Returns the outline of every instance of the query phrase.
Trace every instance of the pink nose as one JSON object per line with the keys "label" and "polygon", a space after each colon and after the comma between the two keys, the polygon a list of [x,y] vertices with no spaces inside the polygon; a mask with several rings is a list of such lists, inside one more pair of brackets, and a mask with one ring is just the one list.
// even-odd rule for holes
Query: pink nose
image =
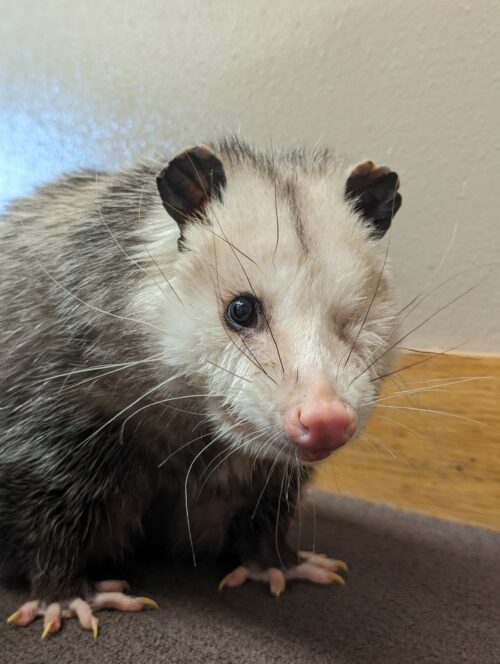
{"label": "pink nose", "polygon": [[289,436],[299,447],[299,454],[307,460],[317,460],[324,458],[347,442],[355,433],[357,425],[357,418],[352,408],[333,395],[326,397],[310,398],[290,408],[286,415],[286,429]]}

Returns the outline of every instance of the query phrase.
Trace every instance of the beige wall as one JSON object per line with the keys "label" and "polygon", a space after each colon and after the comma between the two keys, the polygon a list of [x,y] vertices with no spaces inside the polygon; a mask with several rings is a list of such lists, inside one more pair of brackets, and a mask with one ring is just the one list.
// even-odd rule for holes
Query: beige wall
{"label": "beige wall", "polygon": [[[274,143],[330,144],[356,161],[367,156],[398,169],[405,201],[396,221],[390,248],[404,303],[419,292],[442,257],[457,225],[456,237],[435,284],[457,271],[500,260],[499,175],[500,117],[500,0],[387,0],[317,1],[255,0],[248,2],[150,0],[146,1],[0,0],[0,202],[28,191],[36,183],[75,166],[113,167],[147,151],[182,146],[232,129],[265,146],[271,132]],[[500,266],[495,265],[484,285],[411,336],[411,345],[447,347],[467,341],[467,349],[500,351]],[[479,280],[483,272],[474,269],[436,293],[413,319],[415,325],[434,309]]]}

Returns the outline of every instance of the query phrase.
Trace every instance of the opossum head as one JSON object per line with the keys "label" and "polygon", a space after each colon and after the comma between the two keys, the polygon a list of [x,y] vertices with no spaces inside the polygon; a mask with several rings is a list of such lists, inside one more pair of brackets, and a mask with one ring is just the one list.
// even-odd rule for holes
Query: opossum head
{"label": "opossum head", "polygon": [[199,146],[182,152],[166,166],[156,179],[164,207],[179,226],[180,234],[172,284],[176,292],[166,312],[164,345],[170,364],[183,369],[209,396],[206,403],[213,430],[226,442],[252,455],[291,457],[306,463],[324,458],[351,439],[365,425],[381,379],[391,360],[397,322],[387,255],[387,237],[381,241],[401,203],[398,176],[389,169],[367,161],[349,170],[326,152],[306,153],[302,151],[265,155],[232,138],[213,147]]}

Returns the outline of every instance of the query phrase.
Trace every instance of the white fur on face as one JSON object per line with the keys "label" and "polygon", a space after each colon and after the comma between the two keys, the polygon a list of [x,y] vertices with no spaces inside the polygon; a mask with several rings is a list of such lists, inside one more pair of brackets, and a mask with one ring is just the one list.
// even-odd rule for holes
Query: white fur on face
{"label": "white fur on face", "polygon": [[[368,230],[344,199],[345,180],[342,173],[312,174],[296,172],[294,178],[295,214],[288,199],[276,191],[272,180],[248,166],[239,165],[227,171],[228,184],[221,203],[214,203],[207,213],[209,224],[193,223],[184,231],[187,250],[178,254],[173,279],[180,301],[173,297],[162,314],[169,365],[185,369],[208,394],[218,395],[207,401],[213,427],[230,442],[253,454],[276,454],[276,450],[290,452],[284,427],[284,413],[320,380],[357,412],[360,431],[369,416],[369,403],[377,393],[378,382],[371,379],[386,371],[393,353],[388,353],[366,371],[362,370],[392,345],[396,321],[388,266],[384,264],[386,241],[371,241]],[[224,320],[224,311],[231,300],[243,293],[253,293],[261,300],[267,321],[258,330],[233,331]],[[297,217],[301,223],[301,232],[297,231]]]}

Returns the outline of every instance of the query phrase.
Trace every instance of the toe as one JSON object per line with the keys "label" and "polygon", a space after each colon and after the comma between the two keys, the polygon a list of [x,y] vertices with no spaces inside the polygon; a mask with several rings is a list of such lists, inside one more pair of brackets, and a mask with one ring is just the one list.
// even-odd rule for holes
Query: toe
{"label": "toe", "polygon": [[303,560],[332,571],[336,572],[340,570],[340,571],[348,572],[348,567],[346,563],[340,560],[332,559],[323,554],[318,554],[313,552],[299,551],[299,557]]}
{"label": "toe", "polygon": [[7,622],[15,624],[19,626],[26,626],[30,624],[36,618],[38,614],[39,605],[39,601],[33,600],[24,604],[13,614],[7,618]]}
{"label": "toe", "polygon": [[61,629],[62,621],[62,609],[60,603],[52,603],[46,608],[44,615],[44,626],[43,631],[41,637],[42,640],[46,638],[49,634],[59,631]]}
{"label": "toe", "polygon": [[125,580],[103,580],[105,581],[100,581],[93,584],[96,591],[99,592],[122,592],[129,591],[130,587],[129,583]]}
{"label": "toe", "polygon": [[94,638],[97,638],[99,627],[99,623],[97,618],[93,614],[91,606],[85,601],[79,598],[77,598],[70,603],[69,607],[75,616],[76,615],[82,627],[87,630],[92,631]]}
{"label": "toe", "polygon": [[128,611],[133,612],[142,610],[146,607],[159,608],[158,604],[152,599],[145,597],[130,597],[121,592],[100,592],[95,595],[92,602],[92,606],[95,610],[106,609],[114,609],[122,611]]}
{"label": "toe", "polygon": [[305,562],[287,571],[287,579],[294,579],[307,580],[319,584],[329,584],[335,582],[345,586],[345,580],[338,574],[331,570],[319,565],[309,562]]}
{"label": "toe", "polygon": [[271,593],[277,596],[281,595],[286,586],[286,579],[283,571],[277,568],[271,568],[264,570],[251,569],[244,566],[240,566],[225,576],[219,585],[219,591],[226,587],[236,587],[242,585],[248,580],[257,581],[269,584]]}
{"label": "toe", "polygon": [[275,568],[269,568],[269,581],[271,593],[278,597],[284,592],[286,585],[286,580],[285,575],[281,569]]}
{"label": "toe", "polygon": [[236,587],[244,584],[246,580],[250,577],[250,570],[246,567],[240,566],[225,576],[222,580],[219,585],[219,590],[221,590],[225,587]]}

